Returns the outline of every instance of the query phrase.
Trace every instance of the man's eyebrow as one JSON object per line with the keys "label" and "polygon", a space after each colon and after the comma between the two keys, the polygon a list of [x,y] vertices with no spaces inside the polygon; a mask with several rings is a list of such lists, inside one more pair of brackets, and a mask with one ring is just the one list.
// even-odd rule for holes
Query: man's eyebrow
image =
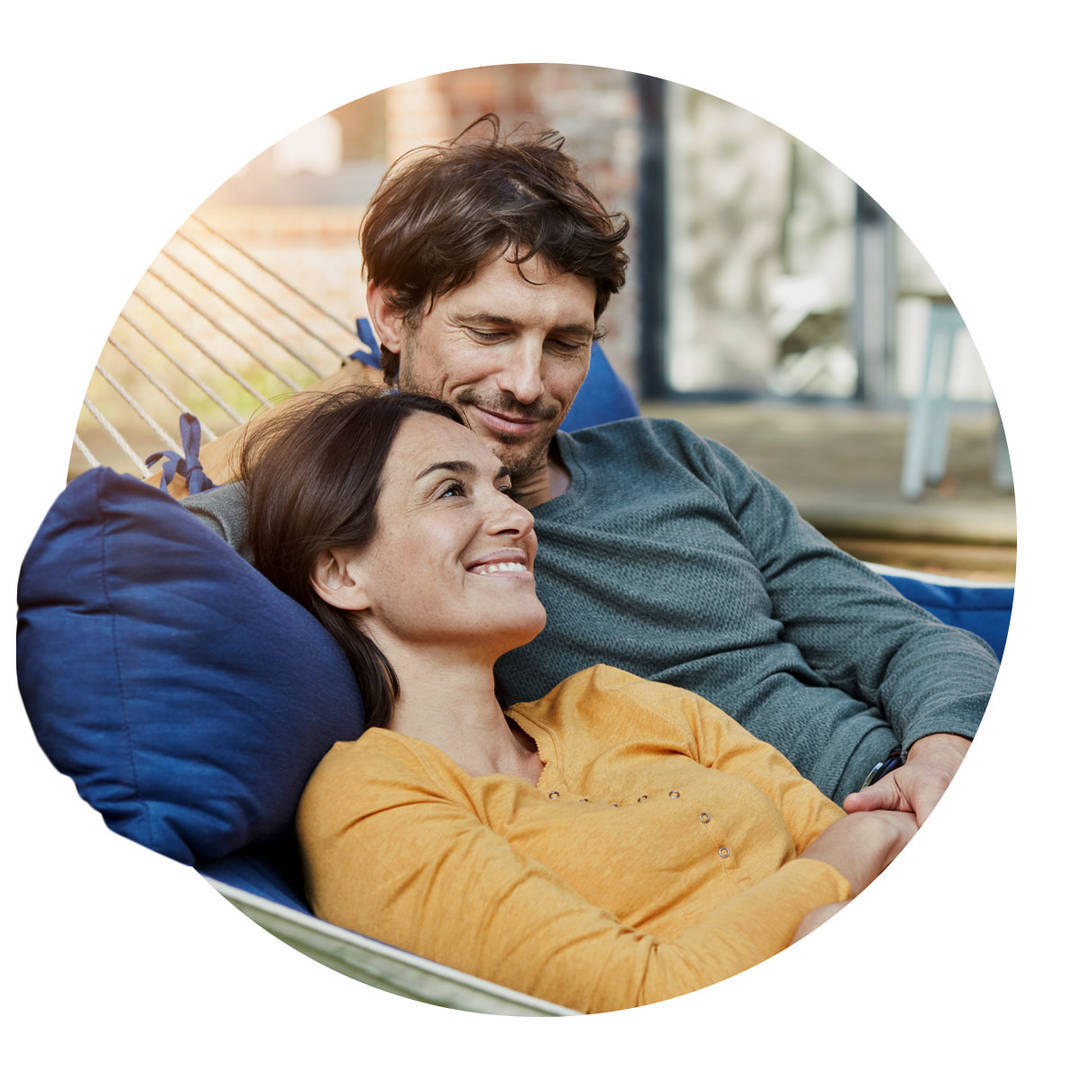
{"label": "man's eyebrow", "polygon": [[[490,312],[478,311],[459,314],[452,317],[452,321],[456,324],[461,325],[472,323],[478,323],[492,325],[513,326],[518,324],[516,319]],[[566,324],[552,328],[556,332],[578,334],[591,338],[595,332],[595,327],[584,324]]]}

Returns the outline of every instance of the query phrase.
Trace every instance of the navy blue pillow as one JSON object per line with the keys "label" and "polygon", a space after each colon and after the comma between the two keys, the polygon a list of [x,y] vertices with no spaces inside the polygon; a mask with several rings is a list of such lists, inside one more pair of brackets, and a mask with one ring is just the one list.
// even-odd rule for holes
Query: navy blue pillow
{"label": "navy blue pillow", "polygon": [[572,433],[582,428],[641,415],[637,403],[629,389],[611,366],[599,345],[594,342],[592,346],[589,370],[579,392],[560,426],[564,430]]}
{"label": "navy blue pillow", "polygon": [[885,579],[906,598],[918,604],[947,624],[971,631],[987,642],[1001,661],[1009,627],[1014,593],[1013,586],[939,584],[908,576],[884,574]]}
{"label": "navy blue pillow", "polygon": [[343,652],[312,616],[278,590],[170,496],[134,478],[99,467],[72,481],[52,507],[24,560],[18,592],[17,670],[21,692],[38,740],[55,767],[73,778],[80,792],[118,833],[185,863],[216,859],[289,829],[302,788],[315,765],[335,741],[359,738],[364,726],[359,689]]}

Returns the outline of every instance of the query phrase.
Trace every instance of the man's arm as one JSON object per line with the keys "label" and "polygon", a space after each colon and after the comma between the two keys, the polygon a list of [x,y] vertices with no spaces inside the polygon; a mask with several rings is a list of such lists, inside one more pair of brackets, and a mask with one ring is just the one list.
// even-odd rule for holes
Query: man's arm
{"label": "man's arm", "polygon": [[[224,485],[236,479],[240,452],[245,435],[248,431],[257,429],[269,415],[279,415],[303,399],[303,394],[318,393],[329,393],[357,386],[383,386],[381,372],[363,363],[348,361],[340,369],[301,393],[288,395],[270,408],[259,409],[246,423],[223,434],[200,450],[199,459],[205,474],[217,485]],[[170,494],[178,499],[188,494],[185,478],[177,475],[169,487]],[[148,482],[160,487],[161,473],[159,469],[148,478]]]}
{"label": "man's arm", "polygon": [[997,674],[997,661],[989,647],[974,635],[944,624],[900,595],[872,571],[830,543],[800,517],[788,498],[726,449],[712,443],[719,468],[718,475],[761,572],[773,604],[773,617],[783,624],[782,638],[798,647],[807,662],[832,685],[878,709],[893,729],[908,762],[844,808],[912,810],[921,824],[955,772],[980,721]]}
{"label": "man's arm", "polygon": [[626,1008],[683,994],[744,970],[787,947],[806,914],[851,895],[847,880],[823,859],[795,859],[697,916],[673,938],[662,938],[623,923],[609,909],[589,900],[550,869],[520,851],[479,820],[460,795],[447,792],[424,764],[403,764],[408,748],[391,748],[357,769],[355,751],[333,752],[317,768],[302,799],[297,821],[313,905],[320,917],[486,979],[587,1012]]}

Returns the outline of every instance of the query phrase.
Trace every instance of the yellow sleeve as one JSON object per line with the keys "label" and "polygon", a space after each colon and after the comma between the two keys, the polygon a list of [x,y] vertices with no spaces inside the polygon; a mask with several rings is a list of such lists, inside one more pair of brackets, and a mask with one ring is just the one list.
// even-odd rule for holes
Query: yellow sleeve
{"label": "yellow sleeve", "polygon": [[812,860],[791,863],[714,911],[678,939],[666,942],[620,923],[612,913],[592,905],[541,864],[522,854],[480,821],[469,805],[451,796],[422,765],[398,762],[392,770],[384,761],[358,784],[348,769],[320,766],[304,795],[297,819],[309,890],[316,913],[327,920],[486,979],[587,1013],[617,1009],[669,998],[713,983],[758,963],[787,946],[804,914],[821,905],[848,898],[846,882],[826,865]]}

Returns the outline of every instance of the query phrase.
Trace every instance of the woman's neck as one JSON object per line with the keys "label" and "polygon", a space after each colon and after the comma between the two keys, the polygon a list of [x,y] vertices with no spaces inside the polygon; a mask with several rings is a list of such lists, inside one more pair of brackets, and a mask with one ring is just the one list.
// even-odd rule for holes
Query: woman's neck
{"label": "woman's neck", "polygon": [[467,772],[474,776],[501,773],[526,779],[533,784],[538,780],[542,766],[533,741],[507,720],[496,697],[491,658],[464,658],[460,655],[443,657],[427,648],[420,656],[392,649],[385,650],[398,678],[400,690],[388,727],[395,732],[423,740],[443,751]]}

